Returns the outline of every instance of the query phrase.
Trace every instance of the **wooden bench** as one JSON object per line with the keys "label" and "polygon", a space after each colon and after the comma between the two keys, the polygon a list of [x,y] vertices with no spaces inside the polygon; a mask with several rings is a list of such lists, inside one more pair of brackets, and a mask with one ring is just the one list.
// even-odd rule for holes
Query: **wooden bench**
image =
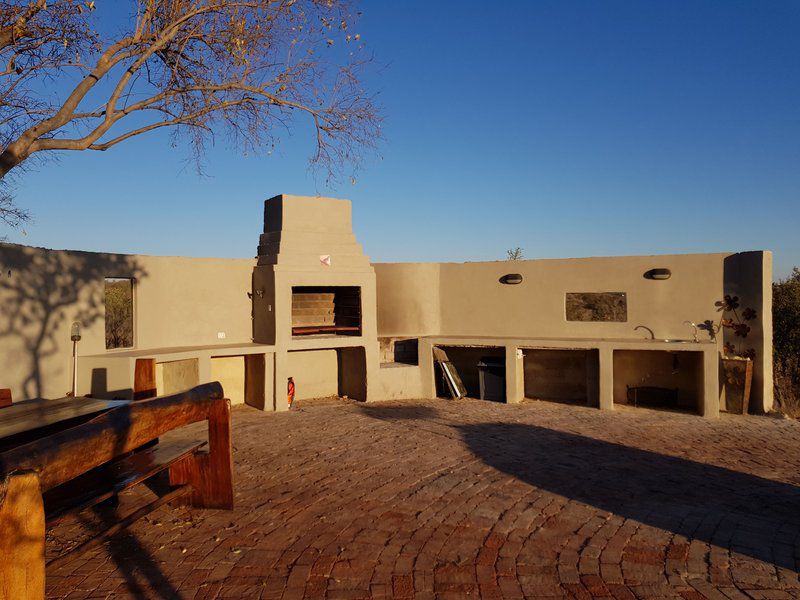
{"label": "wooden bench", "polygon": [[12,405],[12,396],[11,389],[7,388],[0,388],[0,408],[8,407]]}
{"label": "wooden bench", "polygon": [[[113,409],[87,422],[0,453],[0,557],[0,599],[39,599],[44,597],[45,573],[45,529],[70,515],[109,499],[122,491],[164,472],[169,476],[169,491],[155,500],[118,519],[114,524],[93,538],[47,564],[51,566],[99,544],[136,520],[168,502],[181,501],[196,507],[233,509],[232,462],[230,424],[230,402],[223,397],[222,387],[217,382],[199,386],[183,393],[136,402]],[[208,422],[208,441],[199,440],[162,442],[156,446],[140,449],[144,444],[182,426],[204,420]]]}

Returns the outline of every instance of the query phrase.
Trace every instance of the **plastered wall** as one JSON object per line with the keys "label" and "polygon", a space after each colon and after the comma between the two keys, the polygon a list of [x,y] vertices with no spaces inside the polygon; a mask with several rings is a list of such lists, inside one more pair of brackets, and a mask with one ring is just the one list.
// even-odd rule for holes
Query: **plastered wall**
{"label": "plastered wall", "polygon": [[[338,392],[338,367],[336,350],[329,349],[295,352],[288,352],[288,376],[293,377],[296,388],[296,394],[295,398],[299,400],[335,396]],[[285,382],[279,382],[280,384],[285,386]]]}
{"label": "plastered wall", "polygon": [[225,393],[225,397],[231,400],[231,405],[242,404],[245,402],[245,356],[226,356],[224,357],[211,357],[211,380],[220,382]]}
{"label": "plastered wall", "polygon": [[[251,342],[250,291],[254,260],[163,257],[48,250],[9,244],[0,244],[0,362],[4,367],[0,387],[10,387],[15,401],[29,398],[63,396],[71,387],[71,356],[70,325],[75,320],[84,325],[78,353],[84,356],[105,354],[104,305],[104,277],[134,277],[135,348],[146,349],[227,343],[247,343]],[[218,339],[218,332],[225,332],[224,340]]]}
{"label": "plastered wall", "polygon": [[[637,325],[649,326],[658,338],[688,338],[692,332],[683,320],[699,321],[716,316],[714,302],[721,298],[723,275],[723,254],[648,257],[623,257],[452,264],[443,264],[441,270],[442,334],[538,337],[611,338],[642,337],[648,334],[632,330]],[[627,322],[569,322],[565,316],[565,296],[566,292],[625,292],[627,296]],[[644,273],[655,267],[671,268],[672,276],[666,282],[644,279]],[[499,284],[499,278],[508,273],[521,273],[524,281],[518,285]]]}
{"label": "plastered wall", "polygon": [[375,264],[376,282],[376,293],[378,300],[378,331],[380,337],[399,336],[415,336],[437,334],[441,332],[440,263],[399,263],[397,264]]}
{"label": "plastered wall", "polygon": [[156,363],[156,390],[158,395],[165,395],[174,394],[191,388],[199,384],[199,365],[197,359],[186,359],[181,360]]}
{"label": "plastered wall", "polygon": [[425,397],[423,390],[420,366],[394,364],[379,368],[377,374],[378,390],[376,396],[384,400],[417,399]]}
{"label": "plastered wall", "polygon": [[[543,338],[638,339],[648,334],[633,329],[639,324],[651,328],[657,338],[691,338],[691,330],[683,321],[718,320],[714,305],[726,292],[740,295],[742,306],[752,306],[759,313],[748,341],[757,351],[752,403],[768,409],[772,403],[771,370],[771,253],[765,252],[464,263],[376,264],[373,272],[361,250],[346,235],[341,257],[333,252],[334,264],[347,267],[328,271],[319,264],[319,250],[291,259],[312,261],[313,265],[262,264],[255,272],[275,281],[271,288],[254,275],[255,260],[161,257],[48,250],[0,243],[0,364],[4,365],[0,387],[11,387],[14,399],[63,396],[70,388],[71,353],[70,324],[78,320],[84,327],[78,353],[107,368],[107,393],[117,392],[111,379],[131,381],[105,358],[115,354],[105,350],[103,284],[106,277],[135,277],[135,348],[143,351],[221,344],[250,344],[253,334],[252,315],[290,315],[291,285],[361,285],[363,337],[355,344],[364,348],[371,400],[416,394],[419,368],[378,374],[378,337],[467,336],[494,338]],[[286,376],[298,373],[308,381],[298,381],[298,397],[324,396],[337,393],[336,351],[326,350],[320,354],[287,352],[296,349],[312,349],[308,340],[292,339],[289,320],[281,319],[278,327],[256,326],[256,342],[279,345],[282,356],[275,359],[274,397],[283,402]],[[567,322],[563,296],[568,292],[604,292],[626,292],[629,318],[623,323]],[[657,267],[670,268],[673,276],[664,282],[645,279],[644,272]],[[509,272],[524,276],[520,285],[503,285],[498,279]],[[300,238],[274,240],[267,232],[264,244],[304,244]],[[86,391],[103,388],[103,382],[83,381]],[[254,308],[247,293],[257,291]]]}
{"label": "plastered wall", "polygon": [[[378,337],[425,335],[519,338],[637,339],[650,336],[643,330],[634,330],[639,325],[650,327],[657,339],[692,339],[692,329],[684,321],[720,320],[714,304],[727,293],[739,295],[742,303],[753,307],[759,312],[749,341],[757,350],[757,358],[754,369],[753,403],[767,410],[772,406],[771,303],[772,255],[768,252],[756,252],[677,255],[454,263],[376,264]],[[566,292],[625,292],[627,296],[627,322],[569,322],[565,315],[565,296]],[[661,281],[645,278],[645,272],[655,268],[671,269],[671,278]],[[524,280],[518,285],[501,284],[499,278],[508,273],[520,273]],[[708,334],[700,332],[701,339],[708,339]],[[720,350],[724,336],[719,336]]]}

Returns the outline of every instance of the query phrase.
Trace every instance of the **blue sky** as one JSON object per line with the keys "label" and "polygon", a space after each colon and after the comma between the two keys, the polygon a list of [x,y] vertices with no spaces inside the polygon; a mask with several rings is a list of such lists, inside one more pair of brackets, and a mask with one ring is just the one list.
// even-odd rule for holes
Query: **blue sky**
{"label": "blue sky", "polygon": [[369,161],[353,186],[347,177],[333,187],[307,169],[312,141],[301,127],[271,155],[244,157],[222,143],[208,150],[206,178],[197,176],[184,147],[172,148],[166,135],[145,136],[104,153],[69,153],[20,177],[15,191],[19,202],[34,213],[35,221],[23,232],[5,232],[10,241],[49,247],[175,255],[243,257],[254,256],[262,223],[261,201],[279,192],[351,198],[357,236],[374,261],[450,261],[503,259],[507,248],[522,246],[526,258],[729,251],[766,248],[775,251],[775,275],[784,277],[800,259],[800,1],[617,1],[421,2],[362,2],[363,18],[357,28],[377,58],[367,86],[378,92],[385,116],[382,156]]}

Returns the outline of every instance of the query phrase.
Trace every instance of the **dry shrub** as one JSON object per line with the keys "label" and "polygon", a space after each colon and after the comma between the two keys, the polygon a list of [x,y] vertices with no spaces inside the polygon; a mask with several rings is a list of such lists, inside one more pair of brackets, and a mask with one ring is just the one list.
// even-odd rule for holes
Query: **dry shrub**
{"label": "dry shrub", "polygon": [[796,356],[776,358],[774,365],[774,380],[775,408],[782,413],[795,418],[800,417],[800,359]]}

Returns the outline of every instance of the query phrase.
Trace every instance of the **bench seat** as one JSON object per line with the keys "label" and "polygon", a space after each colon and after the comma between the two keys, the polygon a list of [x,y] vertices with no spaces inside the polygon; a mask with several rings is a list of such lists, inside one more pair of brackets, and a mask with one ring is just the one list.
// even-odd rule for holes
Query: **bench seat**
{"label": "bench seat", "polygon": [[202,448],[207,442],[193,441],[174,441],[162,442],[157,445],[134,453],[91,470],[76,478],[46,491],[43,495],[46,522],[47,526],[54,525],[67,516],[81,511],[104,501],[129,488],[167,469],[178,461]]}

